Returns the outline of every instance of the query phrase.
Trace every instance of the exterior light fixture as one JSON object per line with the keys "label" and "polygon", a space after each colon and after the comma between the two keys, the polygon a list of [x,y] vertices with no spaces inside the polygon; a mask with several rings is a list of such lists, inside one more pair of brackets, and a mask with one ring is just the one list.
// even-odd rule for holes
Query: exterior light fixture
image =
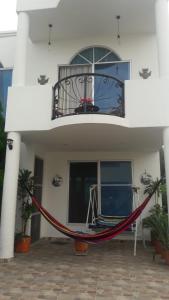
{"label": "exterior light fixture", "polygon": [[120,32],[120,22],[121,16],[119,15],[116,16],[117,24],[117,39],[120,45],[120,37],[121,39]]}
{"label": "exterior light fixture", "polygon": [[13,139],[7,139],[7,145],[10,151],[11,150],[13,149]]}
{"label": "exterior light fixture", "polygon": [[146,169],[144,172],[140,177],[140,182],[144,185],[149,185],[152,181],[152,176],[148,173],[147,173]]}
{"label": "exterior light fixture", "polygon": [[61,186],[62,182],[63,182],[63,178],[61,176],[57,175],[53,177],[55,178],[52,179],[52,184],[54,187],[58,187]]}
{"label": "exterior light fixture", "polygon": [[48,25],[49,30],[48,43],[49,46],[51,46],[51,34],[53,25],[51,24]]}

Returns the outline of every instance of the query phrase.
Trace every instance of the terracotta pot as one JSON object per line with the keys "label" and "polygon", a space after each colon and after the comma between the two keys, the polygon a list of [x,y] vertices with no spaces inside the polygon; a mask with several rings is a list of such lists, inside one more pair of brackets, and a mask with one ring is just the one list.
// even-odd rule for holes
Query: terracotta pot
{"label": "terracotta pot", "polygon": [[31,237],[29,236],[23,236],[25,237],[21,237],[16,240],[15,245],[15,252],[20,253],[25,253],[29,252],[30,248],[31,241]]}
{"label": "terracotta pot", "polygon": [[164,249],[162,255],[165,260],[167,265],[169,265],[169,249]]}
{"label": "terracotta pot", "polygon": [[154,244],[154,247],[157,254],[162,254],[163,250],[163,248],[161,242],[159,240],[155,240],[153,244]]}
{"label": "terracotta pot", "polygon": [[88,243],[76,240],[74,243],[75,250],[75,254],[78,255],[87,255],[88,247]]}

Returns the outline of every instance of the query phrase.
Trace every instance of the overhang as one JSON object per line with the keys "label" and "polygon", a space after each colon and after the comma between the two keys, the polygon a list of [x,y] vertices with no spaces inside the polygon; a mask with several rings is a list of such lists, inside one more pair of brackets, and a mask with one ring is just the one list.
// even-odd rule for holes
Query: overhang
{"label": "overhang", "polygon": [[[95,36],[112,36],[112,39],[117,37],[117,21],[116,16],[121,15],[120,24],[120,35],[129,34],[140,34],[155,33],[154,0],[86,0],[60,0],[57,5],[53,5],[53,7],[44,8],[45,6],[41,8],[39,3],[39,9],[32,9],[28,10],[30,18],[30,37],[32,41],[47,41],[49,36],[49,24],[53,24],[52,31],[52,40],[92,37]],[[37,3],[37,0],[33,2]]]}

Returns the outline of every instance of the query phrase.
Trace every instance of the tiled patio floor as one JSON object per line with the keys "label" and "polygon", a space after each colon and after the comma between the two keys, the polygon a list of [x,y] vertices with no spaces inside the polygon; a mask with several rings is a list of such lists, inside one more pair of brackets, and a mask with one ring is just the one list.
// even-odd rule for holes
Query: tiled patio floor
{"label": "tiled patio floor", "polygon": [[0,300],[12,299],[19,300],[55,299],[56,300],[76,300],[80,299],[105,300],[131,300],[135,299],[140,300],[152,300],[169,299],[169,268],[158,256],[155,262],[152,259],[152,251],[149,247],[146,251],[140,243],[138,246],[137,256],[133,257],[133,242],[126,242],[112,241],[97,246],[90,245],[88,256],[75,256],[73,250],[73,242],[68,240],[63,240],[63,243],[59,240],[42,240],[32,246],[30,254],[17,254],[14,260],[9,263],[0,263]]}

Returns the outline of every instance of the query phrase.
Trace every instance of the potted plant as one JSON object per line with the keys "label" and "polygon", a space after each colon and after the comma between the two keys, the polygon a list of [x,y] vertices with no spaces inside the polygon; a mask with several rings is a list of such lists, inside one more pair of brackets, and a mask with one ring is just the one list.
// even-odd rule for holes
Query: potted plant
{"label": "potted plant", "polygon": [[162,209],[159,204],[156,204],[150,211],[150,215],[147,217],[143,219],[143,226],[146,228],[150,228],[151,230],[151,241],[153,245],[155,248],[156,252],[160,254],[162,249],[162,247],[160,239],[160,229],[162,217],[163,214]]}
{"label": "potted plant", "polygon": [[77,240],[74,241],[75,254],[78,255],[82,256],[87,255],[88,251],[88,243],[83,241]]}
{"label": "potted plant", "polygon": [[169,240],[168,221],[168,215],[159,204],[156,204],[150,211],[151,214],[143,220],[143,226],[151,229],[151,235],[152,243],[154,247],[157,254],[161,254],[166,260],[169,265]]}
{"label": "potted plant", "polygon": [[22,228],[21,233],[20,233],[16,235],[15,244],[15,251],[18,252],[28,252],[30,248],[31,241],[31,237],[27,235],[27,227],[28,221],[34,211],[34,207],[32,203],[26,187],[31,191],[33,190],[34,184],[34,179],[32,175],[31,174],[32,172],[28,170],[24,169],[20,170],[18,180],[18,198],[21,203],[21,212]]}

